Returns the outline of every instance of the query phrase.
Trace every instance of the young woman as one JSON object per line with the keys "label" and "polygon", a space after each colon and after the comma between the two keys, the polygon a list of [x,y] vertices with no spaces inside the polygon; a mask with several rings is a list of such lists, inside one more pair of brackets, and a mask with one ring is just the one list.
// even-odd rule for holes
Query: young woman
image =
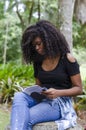
{"label": "young woman", "polygon": [[32,130],[33,125],[34,125],[40,122],[56,121],[61,120],[69,120],[69,123],[66,127],[65,124],[60,125],[59,129],[63,130],[64,129],[75,125],[76,116],[74,111],[72,105],[71,97],[74,96],[78,95],[82,93],[82,86],[79,68],[79,66],[76,60],[70,53],[70,51],[67,42],[64,37],[58,29],[53,25],[49,22],[44,20],[42,20],[33,25],[28,27],[24,32],[22,37],[22,41],[21,45],[24,59],[27,63],[33,63],[35,80],[36,80],[36,84],[42,87],[46,87],[48,89],[41,94],[45,96],[45,98],[41,100],[39,98],[39,101],[31,97],[27,94],[23,92],[19,92],[15,94],[12,107],[11,120],[11,130]]}

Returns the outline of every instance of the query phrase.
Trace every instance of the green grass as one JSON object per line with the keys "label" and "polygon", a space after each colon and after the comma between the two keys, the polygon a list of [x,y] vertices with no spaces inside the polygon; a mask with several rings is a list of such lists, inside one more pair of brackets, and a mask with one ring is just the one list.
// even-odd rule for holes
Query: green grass
{"label": "green grass", "polygon": [[8,111],[1,109],[0,110],[0,130],[4,130],[6,128],[7,124],[9,124],[10,117],[10,113]]}

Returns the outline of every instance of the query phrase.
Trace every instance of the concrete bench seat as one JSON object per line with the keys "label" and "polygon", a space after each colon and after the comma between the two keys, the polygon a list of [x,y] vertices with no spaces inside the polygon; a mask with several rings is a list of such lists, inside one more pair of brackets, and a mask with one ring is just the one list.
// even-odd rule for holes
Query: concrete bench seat
{"label": "concrete bench seat", "polygon": [[[54,122],[46,122],[44,123],[40,123],[36,124],[33,128],[33,130],[58,130],[57,127],[56,123]],[[76,127],[68,129],[66,130],[83,130],[83,128],[78,124]],[[10,130],[10,125],[9,125],[4,129],[6,130]]]}

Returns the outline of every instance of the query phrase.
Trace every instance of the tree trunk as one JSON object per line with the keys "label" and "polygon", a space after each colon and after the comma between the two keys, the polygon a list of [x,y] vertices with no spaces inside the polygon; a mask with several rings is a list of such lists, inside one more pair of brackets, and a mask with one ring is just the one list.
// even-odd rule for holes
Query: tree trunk
{"label": "tree trunk", "polygon": [[40,19],[40,0],[38,0],[38,22]]}
{"label": "tree trunk", "polygon": [[86,0],[76,0],[74,10],[75,16],[77,21],[81,23],[81,24],[85,24],[86,22]]}
{"label": "tree trunk", "polygon": [[4,45],[3,58],[3,63],[5,66],[6,62],[7,50],[7,42],[8,30],[8,22],[6,25],[6,35]]}
{"label": "tree trunk", "polygon": [[59,12],[60,24],[61,24],[60,29],[63,34],[65,37],[69,45],[71,53],[72,51],[72,45],[73,47],[72,42],[72,19],[74,6],[75,0],[59,0],[58,3],[59,8]]}

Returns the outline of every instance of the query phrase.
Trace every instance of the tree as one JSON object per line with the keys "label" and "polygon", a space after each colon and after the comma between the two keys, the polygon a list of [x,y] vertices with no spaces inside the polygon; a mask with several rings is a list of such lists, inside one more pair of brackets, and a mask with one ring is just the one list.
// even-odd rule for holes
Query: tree
{"label": "tree", "polygon": [[74,13],[76,20],[82,24],[85,24],[86,22],[86,0],[76,0],[75,2]]}
{"label": "tree", "polygon": [[[86,4],[86,0],[53,0],[51,3],[51,0],[28,0],[5,0],[2,1],[0,0],[0,40],[0,60],[1,64],[3,62],[5,63],[7,59],[7,63],[10,60],[15,60],[13,59],[19,58],[17,54],[20,56],[21,52],[20,51],[20,42],[22,33],[27,26],[34,23],[39,20],[42,19],[48,20],[50,21],[59,28],[59,26],[62,32],[65,36],[69,44],[72,53],[72,46],[73,48],[72,39],[72,25],[74,25],[73,28],[75,27],[76,31],[74,37],[76,37],[76,43],[78,43],[77,41],[78,37],[76,36],[78,28],[77,25],[79,25],[81,21],[81,23],[85,23],[85,20],[86,16],[84,12],[86,12],[86,7],[85,9]],[[76,19],[71,19],[74,18],[78,19],[79,24],[75,21],[73,21],[77,23],[75,24],[71,22]],[[78,12],[83,12],[82,15],[85,16],[83,20],[83,17],[80,15],[78,15]],[[85,38],[86,37],[83,33],[82,34]],[[77,33],[80,34],[77,36],[81,35],[81,34],[82,33]],[[83,43],[86,43],[85,40],[82,41],[84,41]],[[13,50],[14,48],[15,46],[15,50]],[[75,16],[75,17],[72,16],[76,15]],[[84,25],[83,29],[85,27]],[[5,3],[7,2],[8,4]],[[8,22],[8,27],[7,25]],[[81,45],[81,42],[79,42],[80,43]],[[74,5],[75,3],[75,7]],[[74,10],[74,14],[73,12]],[[81,31],[83,32],[83,30]],[[81,32],[80,30],[79,32]],[[4,58],[4,62],[3,60]],[[80,8],[81,7],[83,8]]]}
{"label": "tree", "polygon": [[75,0],[60,0],[58,1],[59,15],[61,27],[60,28],[62,32],[66,38],[67,41],[70,47],[71,53],[72,51],[72,45],[73,47],[72,40],[72,22],[73,12]]}
{"label": "tree", "polygon": [[19,21],[18,16],[17,18],[16,14],[13,14],[5,13],[4,17],[1,21],[0,19],[0,58],[1,56],[0,61],[0,63],[4,63],[4,64],[8,62],[9,61],[15,60],[20,58],[21,49],[20,44],[21,36],[22,32]]}
{"label": "tree", "polygon": [[6,23],[6,29],[5,40],[4,44],[3,57],[3,63],[5,66],[6,62],[7,50],[7,44],[8,40],[7,42],[8,32],[8,23]]}

